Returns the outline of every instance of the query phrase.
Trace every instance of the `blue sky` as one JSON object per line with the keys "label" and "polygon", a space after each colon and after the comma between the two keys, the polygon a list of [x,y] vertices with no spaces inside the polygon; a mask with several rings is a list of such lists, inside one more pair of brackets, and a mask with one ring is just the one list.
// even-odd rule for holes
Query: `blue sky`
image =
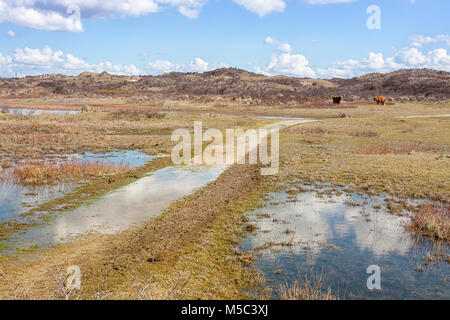
{"label": "blue sky", "polygon": [[[108,0],[0,0],[0,76],[12,76],[17,72],[20,76],[49,73],[77,74],[83,71],[105,71],[116,74],[156,74],[172,71],[194,71],[201,72],[219,67],[231,66],[269,75],[282,74],[303,77],[353,77],[369,72],[387,72],[402,68],[417,68],[426,67],[450,71],[450,16],[450,1],[446,0]],[[369,29],[366,22],[375,12],[367,13],[368,6],[379,8],[380,18],[370,21],[380,23],[379,28]]]}

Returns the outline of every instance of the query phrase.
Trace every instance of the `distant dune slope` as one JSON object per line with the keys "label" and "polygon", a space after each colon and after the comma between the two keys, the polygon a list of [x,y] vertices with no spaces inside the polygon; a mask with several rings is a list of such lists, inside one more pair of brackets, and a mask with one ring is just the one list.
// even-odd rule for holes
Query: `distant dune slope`
{"label": "distant dune slope", "polygon": [[264,104],[283,105],[305,103],[318,103],[326,101],[333,95],[344,95],[344,101],[370,100],[374,95],[383,95],[388,97],[388,101],[440,101],[450,99],[450,73],[426,69],[402,70],[386,74],[376,73],[350,79],[332,79],[328,80],[279,76],[270,77],[234,68],[224,68],[202,73],[169,73],[157,76],[115,76],[104,72],[100,74],[85,72],[77,76],[54,75],[30,76],[18,79],[0,78],[0,97],[9,97],[26,98],[56,96],[84,97],[107,96],[124,96],[132,100],[158,103],[168,99],[173,100],[199,102],[233,102],[245,104]]}

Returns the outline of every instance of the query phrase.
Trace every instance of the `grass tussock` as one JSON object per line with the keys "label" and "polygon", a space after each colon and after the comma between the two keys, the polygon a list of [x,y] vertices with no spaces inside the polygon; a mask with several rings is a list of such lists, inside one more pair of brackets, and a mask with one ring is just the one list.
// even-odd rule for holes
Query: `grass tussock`
{"label": "grass tussock", "polygon": [[278,288],[278,293],[281,300],[337,300],[337,298],[332,292],[330,287],[324,289],[324,280],[323,276],[317,276],[312,279],[308,278],[301,282],[296,281],[291,285],[286,284],[282,285]]}
{"label": "grass tussock", "polygon": [[129,96],[133,94],[131,91],[118,89],[98,89],[94,91],[95,94],[99,94],[107,96],[113,96],[117,95],[124,96]]}
{"label": "grass tussock", "polygon": [[351,132],[350,134],[351,136],[356,137],[379,137],[380,135],[379,133],[371,130],[357,130],[359,131]]}
{"label": "grass tussock", "polygon": [[437,144],[429,143],[402,143],[404,144],[393,145],[389,144],[377,145],[370,145],[361,149],[361,153],[367,155],[397,154],[410,154],[422,152],[429,153],[436,153],[445,151],[445,147]]}
{"label": "grass tussock", "polygon": [[54,184],[60,182],[64,182],[76,180],[80,180],[98,177],[103,177],[124,172],[130,168],[123,164],[116,164],[97,162],[70,161],[54,164],[50,164],[43,161],[28,162],[22,166],[15,169],[14,172],[14,176],[21,185],[41,185]]}
{"label": "grass tussock", "polygon": [[438,240],[450,241],[450,219],[449,206],[432,203],[431,202],[419,205],[413,213],[410,224],[408,225],[408,229],[416,234],[429,237]]}
{"label": "grass tussock", "polygon": [[322,135],[330,132],[327,130],[320,126],[314,126],[312,127],[300,127],[300,132],[301,134],[310,135]]}
{"label": "grass tussock", "polygon": [[151,111],[139,110],[120,110],[112,113],[113,117],[114,118],[118,119],[125,118],[129,120],[134,120],[142,118],[145,119],[162,119],[167,115],[164,113]]}

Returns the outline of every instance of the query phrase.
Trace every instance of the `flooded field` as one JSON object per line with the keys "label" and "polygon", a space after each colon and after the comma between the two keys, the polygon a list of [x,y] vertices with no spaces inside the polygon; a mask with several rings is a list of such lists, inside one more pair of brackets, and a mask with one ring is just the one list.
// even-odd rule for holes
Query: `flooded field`
{"label": "flooded field", "polygon": [[12,238],[6,245],[6,252],[13,250],[18,247],[37,246],[47,246],[72,240],[79,236],[94,232],[105,234],[111,234],[120,232],[158,215],[173,202],[214,180],[225,170],[226,166],[219,166],[212,168],[188,167],[168,167],[157,171],[152,174],[124,187],[107,194],[91,204],[87,204],[72,211],[66,212],[51,221],[47,224],[30,229],[24,234],[19,234]]}
{"label": "flooded field", "polygon": [[[15,180],[11,178],[11,173],[15,168],[9,168],[0,173],[0,222],[8,221],[18,217],[32,208],[50,200],[57,198],[73,190],[76,184],[64,184],[37,186],[23,186]],[[122,164],[131,167],[139,167],[152,160],[154,157],[143,153],[137,150],[121,151],[98,154],[88,152],[83,154],[68,155],[57,158],[48,159],[47,161],[53,163],[60,161],[76,160],[80,162],[114,164],[118,165]]]}
{"label": "flooded field", "polygon": [[9,108],[8,107],[7,112],[11,114],[26,115],[32,115],[53,114],[64,115],[69,114],[80,114],[82,110],[57,110],[37,109],[17,108]]}
{"label": "flooded field", "polygon": [[[389,214],[385,209],[384,197],[363,196],[324,189],[309,188],[298,194],[282,192],[269,194],[267,206],[249,213],[250,223],[256,226],[256,232],[250,233],[240,249],[244,251],[253,250],[255,257],[255,265],[262,271],[274,297],[277,298],[280,285],[291,285],[297,281],[301,283],[306,279],[324,278],[324,287],[330,287],[337,298],[376,299],[450,299],[450,282],[449,245],[442,243],[433,243],[422,238],[416,238],[405,231],[404,226],[409,217]],[[366,272],[370,265],[378,265],[381,270],[381,290],[369,290],[366,284],[369,276]]]}
{"label": "flooded field", "polygon": [[137,167],[145,165],[145,164],[150,161],[155,157],[146,154],[138,150],[127,150],[123,151],[118,151],[103,153],[98,153],[86,152],[83,154],[68,155],[67,160],[78,160],[92,162],[98,162],[110,164],[114,164],[118,165],[120,164],[124,164],[131,167]]}

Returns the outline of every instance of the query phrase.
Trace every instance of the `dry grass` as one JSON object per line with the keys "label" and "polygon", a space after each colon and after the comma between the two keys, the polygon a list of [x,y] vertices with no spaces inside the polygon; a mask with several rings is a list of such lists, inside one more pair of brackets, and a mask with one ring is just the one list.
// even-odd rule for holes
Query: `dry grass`
{"label": "dry grass", "polygon": [[358,137],[379,137],[380,135],[379,133],[371,130],[360,130],[362,131],[357,131],[350,133],[351,136]]}
{"label": "dry grass", "polygon": [[337,300],[336,296],[332,294],[332,291],[330,287],[324,289],[324,280],[323,276],[315,276],[311,279],[307,277],[301,282],[296,281],[291,285],[286,284],[279,286],[278,291],[281,300]]}
{"label": "dry grass", "polygon": [[167,115],[164,113],[156,112],[152,111],[138,110],[119,110],[117,111],[111,113],[111,114],[113,118],[118,119],[135,120],[156,119],[162,119]]}
{"label": "dry grass", "polygon": [[221,116],[211,117],[207,114],[179,114],[175,113],[163,114],[148,110],[127,110],[112,112],[104,112],[86,113],[71,115],[41,115],[31,116],[7,114],[0,113],[0,147],[3,163],[7,162],[16,163],[24,159],[43,160],[50,157],[57,157],[61,155],[87,152],[102,153],[120,150],[140,150],[150,155],[163,154],[169,154],[174,144],[170,138],[173,131],[178,128],[185,128],[192,129],[194,121],[202,120],[204,128],[231,128],[236,125],[245,128],[252,127],[275,121],[270,119],[258,120],[247,118],[234,118]]}
{"label": "dry grass", "polygon": [[410,223],[407,228],[417,234],[433,238],[433,239],[440,240],[450,241],[450,218],[449,205],[443,205],[432,203],[426,203],[418,206],[413,213]]}
{"label": "dry grass", "polygon": [[[450,201],[450,192],[448,163],[449,158],[445,156],[450,148],[450,120],[445,118],[390,119],[387,111],[380,112],[377,118],[326,119],[320,122],[320,126],[327,130],[327,134],[321,135],[308,134],[310,129],[313,133],[319,123],[313,123],[287,128],[280,133],[280,171],[278,177],[282,189],[288,181],[296,178],[306,183],[327,182],[337,185],[348,185],[349,192],[355,191],[370,194],[386,193],[400,199],[410,198],[434,200],[444,202]],[[372,131],[380,133],[379,137],[362,136],[354,137],[353,132]],[[372,149],[368,147],[373,145],[376,138],[376,148]],[[422,106],[425,111],[429,106]],[[360,151],[367,148],[364,154]]]}
{"label": "dry grass", "polygon": [[10,173],[12,172],[5,172],[1,170],[0,171],[0,190],[4,190],[10,186],[11,186],[15,183],[14,175]]}
{"label": "dry grass", "polygon": [[99,94],[109,96],[113,96],[117,95],[122,96],[129,96],[133,94],[133,92],[124,90],[116,89],[99,89],[94,91],[95,94]]}
{"label": "dry grass", "polygon": [[323,101],[321,102],[308,102],[300,104],[290,105],[292,106],[287,106],[285,107],[290,107],[306,109],[332,109],[336,110],[345,109],[352,109],[357,107],[354,105],[343,103],[339,104],[335,104],[331,102]]}
{"label": "dry grass", "polygon": [[118,174],[126,171],[130,169],[126,164],[115,164],[98,162],[78,161],[67,161],[55,164],[51,164],[41,161],[35,161],[33,162],[29,162],[21,166],[14,169],[14,175],[18,182],[23,185],[30,186],[44,185],[77,180],[84,180],[96,177],[103,177]]}
{"label": "dry grass", "polygon": [[447,147],[437,144],[428,143],[424,143],[418,142],[414,143],[410,142],[412,143],[394,144],[374,145],[370,145],[361,149],[361,154],[371,155],[394,154],[410,154],[418,152],[433,152],[431,153],[445,152]]}
{"label": "dry grass", "polygon": [[313,126],[311,127],[300,127],[299,131],[301,134],[310,135],[322,135],[330,132],[327,130],[320,126]]}
{"label": "dry grass", "polygon": [[[182,290],[174,296],[188,299],[209,298],[233,299],[250,297],[243,289],[256,277],[244,265],[245,261],[240,261],[234,249],[239,242],[239,233],[243,224],[242,214],[251,207],[261,185],[259,170],[237,166],[227,171],[215,182],[174,204],[161,216],[150,221],[140,228],[110,237],[92,237],[93,241],[61,246],[50,253],[55,259],[79,265],[86,272],[84,297],[89,297],[106,278],[108,290],[115,294],[110,298],[142,298],[165,296],[176,287],[179,279],[189,279],[188,283],[180,282]],[[442,159],[430,161],[429,155],[418,154],[407,156],[392,154],[369,157],[355,151],[373,143],[373,137],[363,135],[356,138],[349,133],[369,130],[380,132],[379,144],[401,144],[420,139],[428,143],[448,145],[448,124],[443,120],[387,120],[382,117],[400,115],[410,110],[403,107],[399,110],[376,107],[375,112],[380,112],[380,117],[373,119],[356,119],[358,115],[372,115],[375,111],[358,107],[352,110],[352,119],[329,119],[320,124],[327,132],[313,128],[300,132],[299,127],[283,130],[281,137],[281,161],[280,174],[272,178],[282,184],[295,177],[307,182],[319,181],[351,185],[351,189],[384,191],[399,196],[425,197],[444,199],[448,198],[448,172]],[[192,127],[192,120],[204,120],[205,127],[227,128],[232,123],[243,127],[255,124],[247,118],[235,119],[184,114],[171,114],[162,119],[129,120],[126,116],[115,118],[109,114],[98,113],[70,117],[40,116],[41,121],[32,127],[30,118],[13,118],[9,115],[0,115],[0,141],[12,155],[23,147],[32,148],[37,141],[37,148],[52,146],[57,154],[71,149],[95,151],[99,147],[107,149],[141,148],[148,143],[152,151],[170,149],[168,132],[177,127]],[[294,289],[288,287],[280,288],[280,296],[285,298],[330,299],[334,298],[329,289],[323,288],[323,282],[308,280],[303,284],[297,283]],[[44,273],[34,272],[47,264],[49,259],[43,258],[18,265],[6,265],[7,270],[22,278],[45,277]],[[310,109],[308,114],[316,114],[324,118],[336,118],[338,111],[329,109],[316,110]],[[250,107],[239,113],[272,113],[274,108]],[[135,269],[146,279],[153,279],[152,286],[131,277]],[[297,115],[305,110],[294,109],[276,110],[279,115]],[[425,111],[422,105],[413,109],[415,113],[435,113],[435,106]],[[19,133],[23,143],[16,147],[9,139]],[[38,296],[45,291],[42,287],[33,287],[31,294]],[[304,137],[311,133],[316,137],[305,144]],[[231,108],[226,112],[237,112]]]}

